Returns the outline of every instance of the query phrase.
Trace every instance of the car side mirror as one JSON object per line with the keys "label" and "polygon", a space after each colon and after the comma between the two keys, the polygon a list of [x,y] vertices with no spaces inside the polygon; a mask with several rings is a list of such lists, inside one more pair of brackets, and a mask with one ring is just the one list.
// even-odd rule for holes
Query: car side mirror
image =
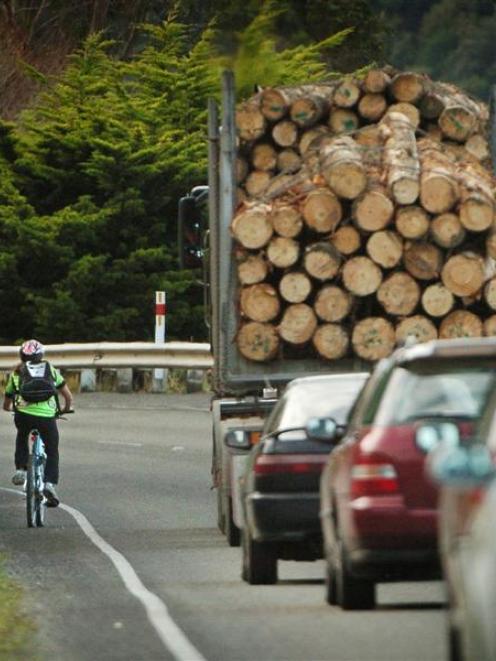
{"label": "car side mirror", "polygon": [[324,443],[335,444],[342,438],[343,427],[339,425],[333,418],[319,418],[315,417],[308,420],[305,429],[308,438],[313,441]]}
{"label": "car side mirror", "polygon": [[486,485],[496,477],[496,468],[491,454],[486,445],[479,442],[471,445],[452,447],[442,446],[437,450],[433,452],[428,462],[428,469],[432,478],[441,485],[462,488],[478,488]]}
{"label": "car side mirror", "polygon": [[416,431],[415,441],[418,448],[426,454],[432,452],[441,446],[453,448],[459,446],[460,442],[460,430],[454,422],[434,420],[436,421],[430,421],[419,426]]}
{"label": "car side mirror", "polygon": [[226,446],[233,449],[244,450],[249,450],[252,446],[252,442],[250,432],[245,430],[237,429],[235,430],[231,430],[227,432],[224,438],[224,442]]}

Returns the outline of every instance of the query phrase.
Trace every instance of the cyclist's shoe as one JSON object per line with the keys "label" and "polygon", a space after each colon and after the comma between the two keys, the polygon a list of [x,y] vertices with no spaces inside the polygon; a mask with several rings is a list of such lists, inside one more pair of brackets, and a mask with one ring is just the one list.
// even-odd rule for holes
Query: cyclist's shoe
{"label": "cyclist's shoe", "polygon": [[15,473],[12,478],[12,483],[17,486],[22,486],[25,484],[27,473],[27,471],[22,469],[17,469]]}
{"label": "cyclist's shoe", "polygon": [[45,482],[43,493],[47,500],[46,507],[57,507],[60,502],[56,492],[53,484],[49,482]]}

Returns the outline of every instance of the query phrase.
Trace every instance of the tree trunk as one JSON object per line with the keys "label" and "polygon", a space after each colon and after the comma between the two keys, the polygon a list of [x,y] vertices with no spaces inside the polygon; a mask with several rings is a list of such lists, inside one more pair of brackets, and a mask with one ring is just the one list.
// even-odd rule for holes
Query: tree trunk
{"label": "tree trunk", "polygon": [[287,272],[281,279],[279,286],[279,292],[284,300],[292,304],[304,302],[310,294],[312,289],[312,283],[307,274],[299,271]]}
{"label": "tree trunk", "polygon": [[452,257],[447,260],[442,270],[441,276],[443,284],[454,294],[461,297],[468,296],[474,296],[480,291],[484,283],[484,263],[482,258],[477,255],[464,253]]}
{"label": "tree trunk", "polygon": [[260,107],[260,98],[257,96],[238,106],[235,113],[235,122],[240,139],[246,142],[251,142],[259,139],[264,135],[267,127],[267,123],[266,119],[262,113]]}
{"label": "tree trunk", "polygon": [[496,226],[493,225],[486,238],[486,249],[487,255],[493,259],[496,259]]}
{"label": "tree trunk", "polygon": [[273,126],[271,134],[274,141],[277,145],[283,148],[290,148],[296,146],[298,139],[298,129],[295,123],[289,120],[283,120]]}
{"label": "tree trunk", "polygon": [[326,322],[338,322],[345,318],[350,313],[353,302],[353,297],[346,291],[335,285],[324,285],[318,292],[315,298],[314,307],[316,313],[319,318]]}
{"label": "tree trunk", "polygon": [[427,318],[421,315],[416,315],[414,316],[405,318],[396,326],[396,340],[398,344],[405,344],[407,338],[412,336],[415,337],[418,342],[426,342],[432,340],[437,339],[438,333],[436,326]]}
{"label": "tree trunk", "polygon": [[231,227],[234,238],[244,247],[248,249],[259,249],[266,245],[272,237],[273,229],[269,216],[270,207],[260,204],[255,206],[245,207],[234,217]]}
{"label": "tree trunk", "polygon": [[300,252],[300,246],[298,242],[291,238],[276,236],[271,239],[266,249],[267,253],[267,257],[271,264],[278,268],[283,269],[291,267],[298,261]]}
{"label": "tree trunk", "polygon": [[336,108],[331,110],[328,120],[328,126],[334,134],[348,133],[356,130],[359,126],[360,121],[357,113],[351,110],[342,108]]}
{"label": "tree trunk", "polygon": [[356,355],[368,361],[377,361],[390,355],[394,349],[395,343],[395,332],[391,323],[385,319],[378,317],[369,317],[357,323],[354,328],[352,335],[352,345]]}
{"label": "tree trunk", "polygon": [[268,187],[271,181],[273,175],[269,172],[260,170],[253,170],[247,177],[244,184],[245,189],[250,198],[254,198],[261,197]]}
{"label": "tree trunk", "polygon": [[300,154],[303,156],[306,156],[307,151],[314,148],[316,144],[320,144],[320,139],[325,136],[331,137],[331,133],[327,127],[321,125],[311,129],[304,131],[300,138],[298,146]]}
{"label": "tree trunk", "polygon": [[262,254],[253,255],[253,254],[246,253],[238,260],[238,280],[241,285],[248,285],[257,284],[264,281],[268,275],[269,269],[268,265]]}
{"label": "tree trunk", "polygon": [[394,205],[387,193],[386,190],[380,187],[373,187],[363,193],[353,204],[352,213],[355,222],[359,229],[368,232],[374,232],[383,229],[389,225],[394,215]]}
{"label": "tree trunk", "polygon": [[[490,150],[489,145],[487,139],[483,135],[479,134],[474,134],[466,141],[465,146],[466,151],[478,161],[484,164],[491,158]],[[489,163],[487,168],[490,169]]]}
{"label": "tree trunk", "polygon": [[483,334],[488,337],[496,335],[496,314],[492,315],[485,320],[483,324]]}
{"label": "tree trunk", "polygon": [[367,184],[367,177],[358,146],[350,137],[342,137],[334,140],[331,144],[323,146],[320,153],[321,172],[329,186],[339,197],[352,200],[357,198],[364,190]]}
{"label": "tree trunk", "polygon": [[291,120],[301,128],[309,128],[315,125],[326,115],[329,110],[329,99],[317,92],[310,92],[297,99],[291,104],[290,113]]}
{"label": "tree trunk", "polygon": [[246,160],[242,157],[238,156],[236,159],[235,169],[236,175],[236,181],[239,185],[245,180],[248,174],[249,170],[249,166]]}
{"label": "tree trunk", "polygon": [[363,84],[364,91],[367,93],[381,93],[385,92],[389,85],[391,81],[390,77],[381,69],[370,69],[367,73],[364,79]]}
{"label": "tree trunk", "polygon": [[330,233],[336,228],[342,217],[342,209],[341,204],[335,194],[326,188],[321,187],[310,192],[302,204],[302,215],[308,227],[315,232],[320,233]]}
{"label": "tree trunk", "polygon": [[297,97],[300,89],[278,87],[278,88],[267,87],[262,90],[261,95],[261,111],[266,118],[272,123],[277,122],[287,116],[289,112],[291,104]]}
{"label": "tree trunk", "polygon": [[387,102],[385,97],[381,94],[366,93],[360,100],[358,106],[358,111],[359,115],[368,121],[373,122],[379,121],[386,111],[387,107]]}
{"label": "tree trunk", "polygon": [[491,310],[496,310],[496,279],[494,276],[485,284],[484,289],[484,299]]}
{"label": "tree trunk", "polygon": [[396,228],[400,235],[407,239],[414,240],[420,239],[427,234],[430,224],[430,220],[428,215],[421,206],[414,205],[398,208],[395,219]]}
{"label": "tree trunk", "polygon": [[241,326],[236,338],[236,344],[242,356],[249,360],[257,362],[266,362],[272,359],[277,355],[279,347],[279,336],[274,326],[266,323],[250,322]]}
{"label": "tree trunk", "polygon": [[452,309],[454,305],[454,297],[451,291],[444,286],[440,281],[427,287],[424,291],[421,299],[422,307],[429,316],[437,318],[446,316]]}
{"label": "tree trunk", "polygon": [[442,248],[451,249],[463,243],[466,233],[457,215],[453,213],[446,213],[438,216],[433,219],[430,225],[430,235],[435,243]]}
{"label": "tree trunk", "polygon": [[459,310],[451,313],[441,322],[439,333],[439,338],[444,339],[470,337],[480,337],[483,333],[483,324],[477,315],[465,310]]}
{"label": "tree trunk", "polygon": [[298,153],[293,149],[287,148],[280,151],[277,155],[277,168],[280,172],[287,173],[295,173],[301,168],[302,164],[302,160]]}
{"label": "tree trunk", "polygon": [[406,270],[415,278],[421,280],[433,280],[438,279],[441,271],[443,260],[441,251],[435,246],[422,242],[408,242],[405,244],[403,260]]}
{"label": "tree trunk", "polygon": [[420,289],[413,277],[406,273],[400,272],[396,272],[391,275],[382,283],[377,292],[377,299],[387,313],[396,316],[408,316],[414,311],[420,299]]}
{"label": "tree trunk", "polygon": [[392,79],[389,89],[394,98],[399,102],[404,102],[412,104],[417,104],[426,92],[426,80],[424,76],[418,73],[410,72],[401,72]]}
{"label": "tree trunk", "polygon": [[278,316],[280,309],[280,303],[278,295],[274,287],[266,283],[261,283],[241,288],[240,301],[240,307],[242,315],[252,321],[265,322],[270,322]]}
{"label": "tree trunk", "polygon": [[282,339],[292,345],[301,345],[307,343],[312,337],[317,327],[317,319],[312,307],[304,303],[289,305],[284,313],[278,328],[279,333]]}
{"label": "tree trunk", "polygon": [[341,358],[347,353],[349,345],[349,338],[347,333],[342,326],[335,324],[323,324],[317,328],[312,339],[313,344],[318,354],[325,359],[330,360],[337,360]]}
{"label": "tree trunk", "polygon": [[288,238],[294,238],[300,234],[304,225],[302,216],[298,209],[293,206],[286,204],[275,204],[270,216],[273,227],[276,233],[280,236]]}
{"label": "tree trunk", "polygon": [[375,263],[386,269],[392,268],[399,264],[403,255],[403,243],[401,238],[396,232],[385,230],[373,233],[368,239],[366,249],[369,256]]}
{"label": "tree trunk", "polygon": [[381,127],[384,138],[384,163],[387,175],[388,185],[394,200],[399,204],[412,204],[417,200],[420,190],[420,169],[414,130],[406,117],[399,113],[388,113],[381,122]]}
{"label": "tree trunk", "polygon": [[393,104],[387,108],[386,115],[397,113],[404,115],[408,120],[410,124],[414,130],[418,128],[420,124],[420,113],[417,107],[409,103],[403,102],[399,103]]}
{"label": "tree trunk", "polygon": [[356,105],[361,95],[360,85],[355,81],[351,79],[345,79],[336,87],[333,98],[334,105],[343,108],[350,108]]}
{"label": "tree trunk", "polygon": [[258,143],[253,148],[251,159],[252,164],[255,170],[264,171],[270,171],[275,170],[277,163],[277,153],[273,146],[267,143]]}
{"label": "tree trunk", "polygon": [[456,170],[455,166],[442,150],[441,144],[425,139],[418,142],[418,148],[422,171],[420,183],[420,198],[422,206],[432,214],[442,214],[452,209],[459,199],[460,192],[456,177]]}
{"label": "tree trunk", "polygon": [[494,183],[490,174],[477,164],[468,164],[460,170],[460,174],[463,178],[461,190],[461,202],[459,211],[460,221],[465,228],[474,232],[481,232],[491,227],[495,219],[494,206]]}
{"label": "tree trunk", "polygon": [[370,258],[361,256],[349,258],[345,263],[342,272],[343,283],[348,291],[357,296],[366,296],[375,292],[379,287],[382,281],[382,271]]}
{"label": "tree trunk", "polygon": [[304,267],[307,273],[314,278],[321,281],[330,280],[335,277],[339,269],[341,262],[341,256],[333,246],[329,243],[320,242],[307,247],[305,251],[303,262]]}
{"label": "tree trunk", "polygon": [[350,255],[358,251],[361,246],[361,240],[359,232],[351,225],[345,225],[339,227],[330,238],[332,245],[343,255]]}

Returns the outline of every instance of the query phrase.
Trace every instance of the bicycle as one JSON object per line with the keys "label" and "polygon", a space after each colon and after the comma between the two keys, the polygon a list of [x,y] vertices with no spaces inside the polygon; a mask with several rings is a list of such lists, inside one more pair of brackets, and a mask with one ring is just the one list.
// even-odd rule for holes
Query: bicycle
{"label": "bicycle", "polygon": [[[44,494],[45,479],[45,466],[47,457],[43,440],[40,433],[37,429],[32,429],[29,434],[28,440],[30,448],[28,459],[26,482],[26,507],[27,523],[28,527],[44,527],[46,517],[47,499]],[[61,419],[65,419],[61,414],[57,414],[57,418]],[[65,411],[63,415],[75,412],[74,411]]]}

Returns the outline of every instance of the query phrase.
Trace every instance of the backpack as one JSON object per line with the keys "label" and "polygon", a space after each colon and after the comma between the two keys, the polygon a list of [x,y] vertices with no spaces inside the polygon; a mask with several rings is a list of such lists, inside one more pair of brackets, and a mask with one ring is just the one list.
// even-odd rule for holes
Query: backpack
{"label": "backpack", "polygon": [[20,367],[18,393],[23,400],[29,403],[37,403],[46,401],[58,394],[55,386],[55,382],[49,362],[44,361],[38,363],[26,362]]}

